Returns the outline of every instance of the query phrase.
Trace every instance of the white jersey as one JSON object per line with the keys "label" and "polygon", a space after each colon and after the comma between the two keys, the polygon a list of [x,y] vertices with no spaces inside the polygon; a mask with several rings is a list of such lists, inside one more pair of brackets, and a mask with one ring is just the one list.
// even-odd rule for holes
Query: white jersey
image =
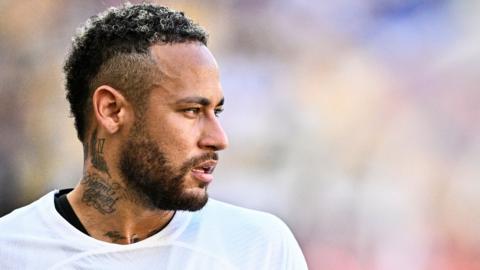
{"label": "white jersey", "polygon": [[35,202],[17,210],[0,219],[0,269],[139,269],[170,269],[174,270],[205,269],[211,270],[218,269],[270,269],[274,270],[291,269],[307,269],[306,262],[296,241],[287,226],[273,215],[257,211],[241,208],[211,199],[203,209],[197,212],[177,211],[170,223],[160,232],[142,241],[133,244],[123,245],[105,242],[90,237],[76,229],[57,212],[54,205],[54,194],[59,191],[52,191]]}

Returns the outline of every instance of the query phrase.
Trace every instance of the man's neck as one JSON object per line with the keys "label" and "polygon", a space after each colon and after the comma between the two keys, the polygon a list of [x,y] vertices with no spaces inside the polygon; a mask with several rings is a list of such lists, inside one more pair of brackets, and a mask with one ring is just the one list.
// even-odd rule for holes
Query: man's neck
{"label": "man's neck", "polygon": [[145,202],[136,194],[126,188],[121,181],[114,180],[116,176],[111,177],[112,172],[99,171],[91,167],[85,170],[84,176],[80,182],[67,196],[68,200],[72,206],[74,211],[88,232],[90,236],[103,241],[121,244],[129,244],[134,243],[149,237],[163,229],[167,225],[174,215],[174,211],[170,211],[156,210],[146,206]]}

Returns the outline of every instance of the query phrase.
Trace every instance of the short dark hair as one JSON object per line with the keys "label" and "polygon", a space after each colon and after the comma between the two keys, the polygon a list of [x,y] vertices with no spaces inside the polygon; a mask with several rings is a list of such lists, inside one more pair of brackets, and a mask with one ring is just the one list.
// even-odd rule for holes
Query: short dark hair
{"label": "short dark hair", "polygon": [[140,105],[148,94],[152,83],[152,75],[157,69],[154,61],[150,54],[149,49],[152,45],[196,41],[207,45],[207,33],[197,24],[180,12],[164,7],[151,4],[126,4],[120,7],[113,7],[101,13],[90,18],[74,37],[72,47],[67,57],[64,67],[66,79],[66,94],[75,123],[78,138],[84,143],[86,128],[89,122],[88,117],[91,112],[91,98],[94,90],[105,83],[117,89],[140,110],[143,109]]}

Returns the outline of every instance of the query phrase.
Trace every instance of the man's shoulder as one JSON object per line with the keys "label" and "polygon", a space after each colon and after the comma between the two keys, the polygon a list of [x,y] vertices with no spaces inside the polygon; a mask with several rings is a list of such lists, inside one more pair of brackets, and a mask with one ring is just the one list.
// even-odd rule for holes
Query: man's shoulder
{"label": "man's shoulder", "polygon": [[[72,246],[64,245],[66,242],[62,238],[62,232],[58,228],[58,222],[61,217],[56,211],[54,205],[54,190],[35,201],[23,207],[17,209],[4,217],[0,218],[0,269],[47,269],[57,261],[72,253],[75,248]],[[63,247],[68,246],[68,252]],[[79,243],[72,242],[76,245]],[[9,247],[3,249],[1,247]]]}
{"label": "man's shoulder", "polygon": [[258,210],[236,205],[226,202],[215,199],[209,199],[206,209],[210,211],[215,211],[216,214],[222,213],[228,215],[240,215],[240,217],[258,218],[263,219],[281,221],[276,216],[270,213],[264,211]]}
{"label": "man's shoulder", "polygon": [[183,241],[186,245],[194,243],[196,249],[222,258],[241,269],[307,269],[303,255],[292,233],[286,224],[278,217],[269,213],[237,206],[216,200],[210,199],[207,205],[200,211],[193,214],[191,222],[179,241]]}
{"label": "man's shoulder", "polygon": [[52,206],[53,204],[53,193],[55,192],[51,192],[31,203],[27,205],[20,208],[16,209],[10,213],[0,218],[0,231],[4,234],[11,231],[18,232],[24,231],[29,227],[38,226],[40,220],[42,220],[44,214],[42,210],[46,210],[48,199],[51,198],[52,200]]}
{"label": "man's shoulder", "polygon": [[239,206],[213,199],[210,199],[205,209],[201,211],[204,218],[204,222],[211,224],[211,226],[220,227],[222,228],[217,228],[223,231],[238,231],[240,230],[252,234],[262,234],[266,236],[279,236],[278,233],[290,233],[290,231],[286,224],[278,217],[270,213]]}

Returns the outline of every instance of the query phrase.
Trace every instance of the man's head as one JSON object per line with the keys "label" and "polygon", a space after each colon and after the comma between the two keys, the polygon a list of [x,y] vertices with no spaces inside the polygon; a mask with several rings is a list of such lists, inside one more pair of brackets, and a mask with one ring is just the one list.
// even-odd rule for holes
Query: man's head
{"label": "man's head", "polygon": [[[205,204],[208,198],[206,190],[218,158],[216,152],[228,146],[226,136],[216,117],[222,109],[223,95],[220,85],[218,67],[215,60],[206,46],[206,35],[204,31],[181,13],[162,7],[144,4],[113,9],[91,18],[74,41],[73,48],[65,65],[67,95],[75,121],[79,139],[86,145],[87,152],[99,151],[103,155],[103,146],[111,154],[94,167],[101,169],[109,175],[120,177],[133,196],[146,207],[169,210],[198,210]],[[101,139],[101,149],[97,148]]]}
{"label": "man's head", "polygon": [[128,5],[118,8],[111,8],[104,12],[90,18],[78,32],[73,41],[72,48],[67,58],[64,68],[66,79],[67,98],[70,104],[71,112],[74,118],[78,137],[84,143],[87,130],[92,120],[91,99],[96,88],[102,84],[109,85],[123,93],[131,102],[135,104],[139,115],[154,81],[154,76],[158,75],[155,64],[152,60],[150,53],[150,47],[155,44],[172,44],[196,41],[207,45],[207,34],[201,27],[194,23],[182,13],[163,7],[147,4]]}

